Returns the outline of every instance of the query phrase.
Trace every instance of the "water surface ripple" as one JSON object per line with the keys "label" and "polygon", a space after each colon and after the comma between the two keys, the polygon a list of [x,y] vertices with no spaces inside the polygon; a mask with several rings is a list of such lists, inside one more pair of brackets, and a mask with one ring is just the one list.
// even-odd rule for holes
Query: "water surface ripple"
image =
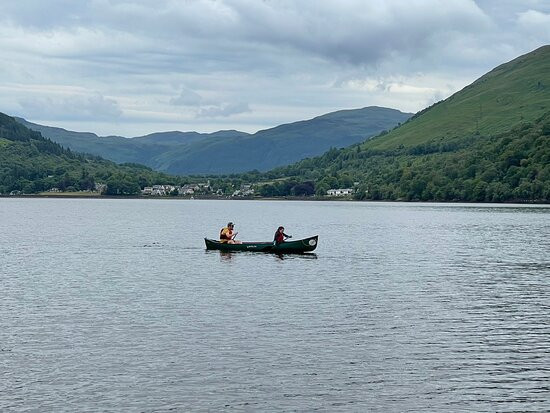
{"label": "water surface ripple", "polygon": [[[194,411],[352,411],[393,412],[412,411],[541,412],[550,410],[550,207],[328,202],[0,199],[0,412],[138,411],[143,412]],[[236,222],[240,237],[250,240],[270,239],[276,227],[281,224],[296,238],[319,234],[321,243],[313,256],[292,256],[246,253],[224,254],[204,250],[203,236],[216,237],[220,227],[230,220]]]}

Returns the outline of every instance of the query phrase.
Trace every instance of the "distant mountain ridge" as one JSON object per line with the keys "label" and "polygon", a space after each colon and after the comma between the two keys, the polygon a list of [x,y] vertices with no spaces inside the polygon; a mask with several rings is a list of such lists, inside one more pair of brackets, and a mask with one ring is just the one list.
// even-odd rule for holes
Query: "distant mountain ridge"
{"label": "distant mountain ridge", "polygon": [[45,137],[65,147],[77,152],[97,155],[118,163],[140,163],[152,167],[151,159],[175,145],[182,145],[194,143],[209,138],[224,138],[244,136],[248,136],[248,133],[236,131],[220,131],[212,133],[183,132],[177,131],[153,133],[148,135],[131,138],[127,138],[119,136],[108,136],[102,137],[90,132],[77,132],[55,127],[41,125],[29,122],[22,118],[14,117],[18,122],[30,129],[39,132]]}
{"label": "distant mountain ridge", "polygon": [[218,174],[243,172],[253,170],[265,171],[275,167],[290,164],[305,158],[319,155],[332,147],[345,147],[365,140],[406,121],[413,114],[391,109],[372,106],[360,109],[344,110],[323,115],[307,120],[281,125],[251,134],[234,130],[219,131],[207,134],[195,132],[163,132],[132,138],[125,138],[117,136],[100,137],[95,134],[69,131],[64,129],[35,124],[20,118],[16,119],[30,129],[41,132],[44,136],[74,151],[98,155],[118,163],[140,163],[157,170],[173,174]]}

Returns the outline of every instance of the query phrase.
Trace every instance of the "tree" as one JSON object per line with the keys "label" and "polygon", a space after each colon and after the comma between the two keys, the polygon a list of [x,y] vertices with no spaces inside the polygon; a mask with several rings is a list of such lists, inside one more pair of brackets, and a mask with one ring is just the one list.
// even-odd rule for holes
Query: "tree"
{"label": "tree", "polygon": [[316,185],[316,189],[315,194],[318,196],[323,196],[327,195],[327,192],[330,188],[325,183],[321,183],[321,184]]}
{"label": "tree", "polygon": [[260,195],[264,197],[273,197],[278,195],[276,189],[274,185],[270,184],[267,184],[260,187]]}
{"label": "tree", "polygon": [[315,194],[315,186],[313,182],[309,181],[298,184],[292,187],[291,192],[292,195],[299,196],[311,196]]}
{"label": "tree", "polygon": [[106,195],[134,195],[140,193],[140,188],[136,178],[136,181],[127,176],[121,175],[113,175],[107,182],[107,186]]}
{"label": "tree", "polygon": [[78,185],[81,190],[93,190],[95,187],[95,181],[94,179],[86,169],[82,169],[82,171]]}

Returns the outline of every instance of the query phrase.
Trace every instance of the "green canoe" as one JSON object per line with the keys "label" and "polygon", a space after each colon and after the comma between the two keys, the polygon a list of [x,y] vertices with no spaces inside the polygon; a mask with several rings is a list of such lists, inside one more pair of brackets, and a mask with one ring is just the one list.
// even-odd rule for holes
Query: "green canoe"
{"label": "green canoe", "polygon": [[314,236],[305,239],[292,241],[286,241],[277,245],[272,242],[244,242],[240,244],[234,244],[222,243],[216,240],[205,238],[205,242],[207,250],[234,251],[241,251],[264,252],[285,254],[294,253],[302,253],[314,251],[317,246],[318,240],[318,236]]}

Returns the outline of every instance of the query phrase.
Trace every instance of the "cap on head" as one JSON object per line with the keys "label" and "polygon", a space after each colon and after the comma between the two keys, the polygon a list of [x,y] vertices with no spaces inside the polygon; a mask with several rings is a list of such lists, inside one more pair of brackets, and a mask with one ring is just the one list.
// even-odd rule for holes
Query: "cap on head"
{"label": "cap on head", "polygon": [[227,225],[228,227],[233,226],[235,225],[231,222],[230,221]]}

